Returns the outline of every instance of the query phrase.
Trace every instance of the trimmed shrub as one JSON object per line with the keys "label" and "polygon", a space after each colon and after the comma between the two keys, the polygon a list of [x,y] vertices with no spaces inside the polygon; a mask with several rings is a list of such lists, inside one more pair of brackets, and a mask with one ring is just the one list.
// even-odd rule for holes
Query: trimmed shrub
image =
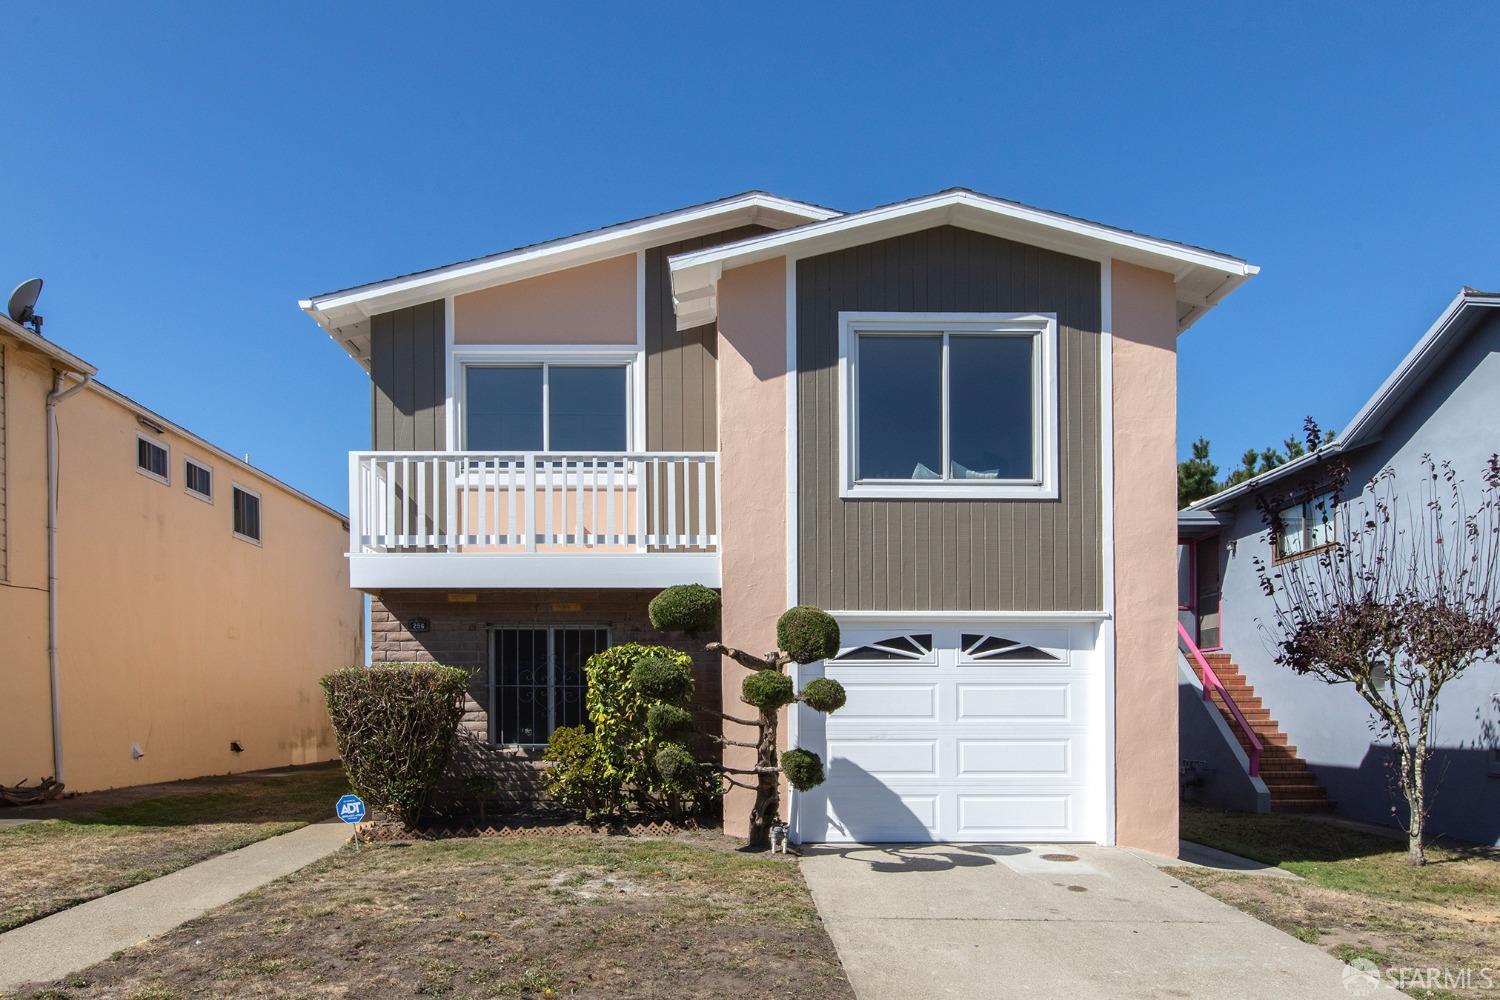
{"label": "trimmed shrub", "polygon": [[798,664],[807,664],[836,655],[840,646],[840,629],[835,619],[820,609],[809,606],[796,606],[783,613],[777,624],[777,640],[779,649],[787,654]]}
{"label": "trimmed shrub", "polygon": [[659,703],[651,706],[647,711],[646,727],[649,734],[658,739],[664,739],[683,732],[691,727],[693,722],[692,713],[687,709],[678,705]]}
{"label": "trimmed shrub", "polygon": [[544,774],[549,793],[564,807],[578,811],[591,821],[616,813],[617,784],[606,772],[606,764],[596,737],[581,726],[556,728],[550,739],[542,759],[552,765]]}
{"label": "trimmed shrub", "polygon": [[811,680],[804,686],[801,696],[802,702],[814,710],[825,713],[831,713],[843,707],[847,700],[846,691],[840,682],[831,678],[816,678]]}
{"label": "trimmed shrub", "polygon": [[720,619],[721,599],[718,592],[701,584],[689,584],[670,587],[657,594],[648,604],[648,614],[653,627],[665,631],[679,631],[694,635],[709,631],[718,625]]}
{"label": "trimmed shrub", "polygon": [[780,756],[781,767],[790,785],[800,792],[805,792],[824,782],[824,771],[822,762],[819,756],[813,752],[798,748],[786,751]]}
{"label": "trimmed shrub", "polygon": [[461,670],[431,662],[347,668],[324,676],[321,681],[341,760],[352,787],[374,807],[391,812],[409,828],[416,826],[434,788],[450,760],[464,703],[467,675]]}
{"label": "trimmed shrub", "polygon": [[631,683],[644,698],[673,703],[681,702],[690,697],[694,686],[691,661],[686,655],[672,651],[672,657],[647,655],[640,658],[631,669],[629,677]]}
{"label": "trimmed shrub", "polygon": [[654,764],[664,783],[673,790],[684,789],[691,789],[698,783],[700,768],[699,763],[685,746],[675,743],[666,743],[657,750],[654,759]]}
{"label": "trimmed shrub", "polygon": [[795,701],[794,685],[790,677],[775,670],[758,670],[745,677],[742,683],[742,699],[745,703],[767,712],[773,712],[783,706]]}

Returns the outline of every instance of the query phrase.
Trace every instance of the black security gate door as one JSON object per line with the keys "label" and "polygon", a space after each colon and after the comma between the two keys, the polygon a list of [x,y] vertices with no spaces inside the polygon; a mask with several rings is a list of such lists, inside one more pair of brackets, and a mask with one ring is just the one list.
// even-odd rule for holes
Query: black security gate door
{"label": "black security gate door", "polygon": [[608,629],[590,627],[548,628],[500,627],[492,631],[492,658],[494,678],[491,712],[491,739],[498,744],[538,746],[545,744],[555,728],[586,723],[584,665],[589,656],[608,646]]}

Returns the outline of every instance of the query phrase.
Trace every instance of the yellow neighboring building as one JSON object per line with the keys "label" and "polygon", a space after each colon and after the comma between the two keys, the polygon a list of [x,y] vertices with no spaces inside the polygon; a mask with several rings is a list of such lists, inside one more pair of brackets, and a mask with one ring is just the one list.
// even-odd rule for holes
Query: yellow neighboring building
{"label": "yellow neighboring building", "polygon": [[[94,380],[94,368],[34,332],[0,316],[0,771],[0,786],[59,775],[69,791],[82,791],[328,760],[337,754],[318,682],[321,674],[362,660],[362,596],[349,585],[346,518]],[[48,573],[48,395],[60,387],[56,413],[56,574]],[[49,655],[49,595],[55,594],[56,662]]]}

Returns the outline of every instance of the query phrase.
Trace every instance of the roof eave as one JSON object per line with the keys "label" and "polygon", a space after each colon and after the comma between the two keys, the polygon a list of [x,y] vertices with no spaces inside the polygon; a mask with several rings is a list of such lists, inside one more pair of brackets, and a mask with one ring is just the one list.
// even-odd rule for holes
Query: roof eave
{"label": "roof eave", "polygon": [[28,348],[46,356],[64,369],[79,375],[92,376],[98,373],[96,367],[28,328],[11,320],[7,316],[0,315],[0,330],[16,339]]}
{"label": "roof eave", "polygon": [[669,260],[680,329],[712,322],[717,316],[717,283],[724,270],[782,256],[797,257],[825,253],[933,226],[954,224],[1089,259],[1119,259],[1171,272],[1179,289],[1179,330],[1185,329],[1237,287],[1260,271],[1257,266],[1227,255],[1141,235],[967,191],[950,191],[831,219],[810,222],[790,230],[753,237],[727,245],[676,255]]}

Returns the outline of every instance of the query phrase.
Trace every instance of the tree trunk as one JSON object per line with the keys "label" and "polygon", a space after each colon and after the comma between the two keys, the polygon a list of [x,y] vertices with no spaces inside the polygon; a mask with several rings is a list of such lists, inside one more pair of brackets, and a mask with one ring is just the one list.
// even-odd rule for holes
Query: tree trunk
{"label": "tree trunk", "polygon": [[1425,830],[1425,747],[1419,746],[1408,753],[1408,759],[1404,764],[1407,772],[1404,783],[1409,812],[1408,831],[1408,864],[1414,866],[1426,865],[1424,836]]}
{"label": "tree trunk", "polygon": [[780,800],[779,773],[773,770],[777,765],[778,724],[777,711],[759,710],[759,736],[756,755],[756,765],[760,772],[756,776],[756,798],[750,817],[748,845],[753,848],[770,847],[770,827],[778,821]]}

